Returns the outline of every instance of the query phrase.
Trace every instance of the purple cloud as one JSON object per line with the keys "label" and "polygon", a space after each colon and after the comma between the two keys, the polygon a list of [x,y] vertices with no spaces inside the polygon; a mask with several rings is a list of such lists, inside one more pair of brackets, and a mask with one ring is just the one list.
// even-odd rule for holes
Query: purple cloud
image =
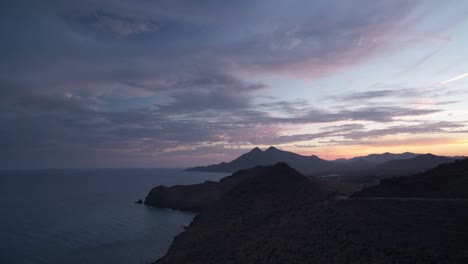
{"label": "purple cloud", "polygon": [[[6,1],[1,11],[0,73],[0,142],[4,149],[0,155],[1,167],[45,167],[60,163],[66,166],[99,166],[118,164],[127,159],[129,165],[158,166],[177,156],[208,151],[233,155],[241,152],[246,144],[283,144],[308,145],[296,142],[312,140],[359,139],[404,133],[454,133],[464,130],[464,121],[453,121],[452,125],[435,120],[426,124],[416,120],[411,126],[402,126],[395,123],[403,118],[420,118],[443,113],[443,103],[457,103],[458,99],[445,99],[458,91],[449,89],[432,93],[440,103],[426,106],[396,103],[400,99],[419,99],[420,91],[412,88],[388,88],[345,94],[339,91],[337,96],[321,100],[274,98],[268,83],[252,78],[275,76],[318,78],[329,76],[358,65],[382,53],[393,52],[386,44],[410,31],[423,16],[420,12],[428,10],[418,1],[266,1],[136,1],[68,1],[47,0],[43,1]],[[324,130],[308,133],[304,131],[286,134],[285,127],[302,125],[329,126]],[[285,94],[293,93],[294,87],[284,87]],[[379,130],[360,123],[381,125]],[[384,102],[366,103],[375,99],[389,99]],[[102,163],[97,162],[97,157],[105,157]],[[330,106],[325,108],[322,102],[328,102]],[[348,123],[340,127],[336,123]]]}

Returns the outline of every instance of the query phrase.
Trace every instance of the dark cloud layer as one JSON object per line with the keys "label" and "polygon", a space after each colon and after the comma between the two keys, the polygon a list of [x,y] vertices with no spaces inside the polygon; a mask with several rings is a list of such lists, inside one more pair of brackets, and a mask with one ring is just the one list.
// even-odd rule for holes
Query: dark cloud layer
{"label": "dark cloud layer", "polygon": [[362,100],[395,95],[393,90],[370,91],[333,99],[335,108],[320,108],[305,100],[267,100],[268,84],[251,80],[250,76],[266,74],[317,77],[327,76],[366,60],[381,51],[384,43],[413,23],[419,1],[265,1],[148,1],[110,0],[61,1],[55,0],[37,1],[2,1],[0,31],[2,38],[0,45],[0,122],[1,168],[136,166],[175,166],[179,162],[187,162],[189,156],[207,152],[237,154],[243,151],[236,146],[255,144],[282,144],[338,136],[349,140],[394,133],[449,132],[450,127],[461,129],[461,125],[436,122],[420,127],[392,127],[375,131],[355,124],[310,134],[284,135],[281,126],[361,121],[387,124],[405,117],[417,117],[441,112],[437,107],[396,106],[389,104],[364,106],[340,105],[341,101]]}
{"label": "dark cloud layer", "polygon": [[117,35],[123,37],[146,32],[152,32],[157,30],[158,26],[155,21],[121,16],[108,13],[99,10],[92,14],[81,18],[79,22],[86,26],[94,27],[96,29],[100,31],[109,32]]}

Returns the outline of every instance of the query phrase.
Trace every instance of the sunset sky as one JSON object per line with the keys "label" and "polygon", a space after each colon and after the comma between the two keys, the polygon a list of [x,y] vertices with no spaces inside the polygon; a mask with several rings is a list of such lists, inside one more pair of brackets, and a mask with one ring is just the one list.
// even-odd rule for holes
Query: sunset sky
{"label": "sunset sky", "polygon": [[179,167],[210,164],[230,160],[256,146],[264,148],[272,145],[284,150],[331,159],[386,152],[412,152],[445,155],[468,155],[468,1],[453,0],[441,1],[393,0],[319,1],[263,0],[236,1],[130,0],[5,0],[0,2],[0,161],[0,168],[123,167]]}

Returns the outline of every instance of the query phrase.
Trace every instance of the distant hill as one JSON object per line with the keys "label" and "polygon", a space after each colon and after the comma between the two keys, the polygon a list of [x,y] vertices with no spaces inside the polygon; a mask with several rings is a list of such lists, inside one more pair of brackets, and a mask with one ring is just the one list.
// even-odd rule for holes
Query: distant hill
{"label": "distant hill", "polygon": [[410,159],[418,156],[419,154],[408,152],[397,154],[386,152],[387,153],[377,154],[372,154],[365,156],[360,156],[348,159],[339,159],[335,160],[335,162],[340,163],[354,163],[359,162],[361,163],[366,162],[369,164],[379,164],[398,159]]}
{"label": "distant hill", "polygon": [[424,155],[407,152],[398,154],[390,153],[374,154],[346,159],[338,159],[334,161],[330,161],[324,160],[314,155],[306,156],[287,151],[280,150],[274,147],[270,147],[264,151],[257,147],[229,162],[224,162],[212,165],[192,167],[185,170],[190,171],[219,172],[226,172],[231,173],[239,170],[251,168],[258,166],[267,166],[275,164],[279,162],[284,162],[302,173],[312,175],[319,175],[333,173],[344,175],[357,172],[377,174],[386,174],[390,173],[400,175],[423,171],[434,167],[440,164],[454,161],[450,158],[428,154]]}
{"label": "distant hill", "polygon": [[437,198],[468,198],[468,159],[464,159],[442,165],[417,175],[406,177],[398,177],[382,180],[379,185],[366,188],[354,195],[357,197],[414,197]]}
{"label": "distant hill", "polygon": [[258,166],[266,166],[275,164],[279,162],[284,162],[288,164],[292,167],[304,173],[326,171],[334,167],[334,162],[324,160],[314,155],[310,156],[304,156],[291,152],[280,150],[274,147],[270,147],[264,151],[257,147],[230,162],[226,163],[226,162],[214,165],[194,167],[186,169],[189,171],[223,172],[234,172],[238,170],[250,168]]}
{"label": "distant hill", "polygon": [[392,170],[399,170],[419,172],[433,168],[441,164],[446,163],[453,162],[453,159],[446,157],[429,154],[423,154],[425,155],[420,155],[413,158],[407,159],[401,159],[393,160],[380,164],[377,166],[379,169]]}

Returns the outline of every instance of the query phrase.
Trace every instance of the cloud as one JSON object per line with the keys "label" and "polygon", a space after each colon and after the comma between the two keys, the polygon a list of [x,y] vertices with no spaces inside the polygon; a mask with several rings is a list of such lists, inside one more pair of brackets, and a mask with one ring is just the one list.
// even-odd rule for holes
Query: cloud
{"label": "cloud", "polygon": [[466,134],[468,131],[463,123],[453,122],[430,122],[428,123],[421,123],[414,125],[405,125],[391,126],[381,129],[369,129],[365,126],[361,124],[348,124],[337,126],[329,126],[316,133],[308,133],[283,136],[270,133],[259,138],[255,138],[251,141],[245,140],[254,144],[264,145],[279,144],[285,144],[304,141],[318,140],[322,143],[337,145],[344,143],[347,145],[359,145],[365,142],[375,142],[372,144],[378,144],[383,137],[390,136],[395,136],[404,134],[409,135],[441,135],[446,136],[452,134]]}
{"label": "cloud", "polygon": [[444,85],[458,80],[468,77],[468,73],[464,73],[466,74],[462,74],[447,80],[440,82],[441,85]]}
{"label": "cloud", "polygon": [[136,34],[147,32],[152,32],[157,31],[159,27],[155,21],[126,17],[104,12],[104,11],[99,10],[94,13],[82,18],[81,17],[81,22],[90,25],[98,30],[107,31],[117,35],[125,37]]}
{"label": "cloud", "polygon": [[378,138],[390,135],[407,134],[412,134],[416,135],[421,134],[441,134],[462,133],[466,133],[467,131],[464,124],[457,122],[439,121],[441,122],[430,122],[420,123],[415,125],[393,126],[381,129],[361,130],[353,130],[341,135],[347,139],[356,140],[366,138]]}
{"label": "cloud", "polygon": [[412,148],[416,147],[420,147],[440,145],[447,145],[451,144],[456,145],[461,141],[455,138],[445,137],[440,137],[436,138],[423,136],[425,137],[412,138],[398,139],[383,139],[377,140],[373,139],[363,140],[332,140],[322,141],[321,143],[327,146],[363,146],[379,148],[383,149],[393,147],[401,147],[406,148],[410,147]]}
{"label": "cloud", "polygon": [[[385,45],[410,30],[420,7],[417,1],[378,1],[364,0],[357,3],[346,1],[215,1],[95,1],[8,1],[0,12],[2,41],[0,45],[0,107],[0,143],[3,147],[0,167],[87,166],[119,165],[125,163],[135,166],[162,166],[170,162],[187,161],[191,155],[206,152],[221,153],[224,147],[241,149],[224,152],[233,155],[242,151],[250,144],[286,144],[316,139],[376,137],[380,135],[401,133],[404,129],[391,126],[404,117],[415,117],[441,113],[443,109],[435,105],[419,106],[390,102],[362,104],[357,101],[387,98],[409,98],[419,91],[388,88],[338,96],[328,100],[329,107],[309,99],[271,99],[269,86],[251,76],[281,76],[315,78],[332,75],[388,51]],[[300,125],[327,126],[327,129],[314,131],[287,131],[287,127]],[[441,124],[425,128],[431,133],[456,133]],[[423,129],[406,128],[407,133],[423,132]],[[387,129],[377,131],[367,124],[383,126]],[[340,127],[333,125],[340,123],[351,123]],[[288,95],[290,87],[283,87]]]}
{"label": "cloud", "polygon": [[342,97],[342,100],[346,101],[353,100],[371,99],[392,96],[399,92],[397,92],[393,90],[373,90],[375,91],[370,91],[354,93],[350,95]]}
{"label": "cloud", "polygon": [[[291,104],[286,107],[288,107],[289,115],[285,117],[272,116],[260,111],[252,111],[246,114],[248,117],[250,114],[252,120],[257,120],[264,123],[324,123],[348,120],[349,121],[368,121],[381,122],[385,123],[394,121],[401,117],[429,115],[443,110],[426,108],[426,109],[401,106],[390,106],[386,104],[364,107],[347,106],[337,110],[329,110],[321,109],[306,105],[305,107]],[[277,109],[280,110],[284,109],[285,105],[279,105]],[[275,109],[274,102],[270,106],[269,110]],[[265,107],[266,103],[261,106]]]}

